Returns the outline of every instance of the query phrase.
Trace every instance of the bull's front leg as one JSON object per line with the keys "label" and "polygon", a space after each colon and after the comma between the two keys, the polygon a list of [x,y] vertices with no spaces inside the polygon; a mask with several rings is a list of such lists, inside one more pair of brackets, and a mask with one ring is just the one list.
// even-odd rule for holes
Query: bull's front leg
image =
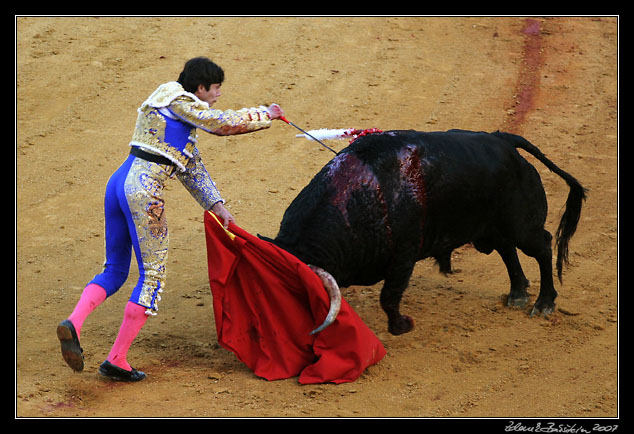
{"label": "bull's front leg", "polygon": [[403,294],[408,285],[413,269],[413,265],[410,266],[400,267],[396,270],[392,270],[386,278],[381,292],[380,299],[381,306],[388,318],[388,330],[391,334],[396,335],[407,333],[414,329],[414,320],[409,316],[400,314],[400,303]]}

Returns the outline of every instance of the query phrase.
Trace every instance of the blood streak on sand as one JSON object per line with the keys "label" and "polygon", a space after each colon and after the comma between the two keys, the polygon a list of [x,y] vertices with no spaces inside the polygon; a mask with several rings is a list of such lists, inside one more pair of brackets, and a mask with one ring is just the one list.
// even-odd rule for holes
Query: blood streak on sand
{"label": "blood streak on sand", "polygon": [[540,79],[539,70],[542,63],[542,49],[541,22],[533,19],[526,19],[522,33],[526,35],[523,56],[523,65],[520,72],[516,94],[516,99],[515,106],[509,112],[512,116],[508,121],[509,125],[508,130],[515,133],[525,119],[526,115],[534,106],[536,95],[538,91]]}

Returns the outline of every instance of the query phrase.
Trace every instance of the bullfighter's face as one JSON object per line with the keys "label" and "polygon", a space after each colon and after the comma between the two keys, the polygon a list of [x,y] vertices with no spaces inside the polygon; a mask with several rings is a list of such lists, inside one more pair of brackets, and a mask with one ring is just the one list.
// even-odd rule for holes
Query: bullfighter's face
{"label": "bullfighter's face", "polygon": [[211,84],[207,90],[204,85],[200,84],[195,94],[200,100],[208,103],[210,107],[214,104],[221,95],[220,88],[222,84]]}

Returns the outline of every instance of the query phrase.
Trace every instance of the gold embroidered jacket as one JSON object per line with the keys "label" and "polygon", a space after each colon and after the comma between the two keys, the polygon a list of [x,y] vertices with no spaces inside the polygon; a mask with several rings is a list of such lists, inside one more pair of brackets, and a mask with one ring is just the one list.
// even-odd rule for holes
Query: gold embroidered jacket
{"label": "gold embroidered jacket", "polygon": [[160,85],[139,108],[136,125],[130,145],[139,147],[149,152],[164,156],[174,163],[179,172],[177,176],[189,191],[204,208],[208,209],[221,199],[216,187],[200,160],[196,144],[198,128],[215,135],[230,135],[247,133],[270,127],[271,121],[268,111],[265,107],[223,111],[214,109],[191,93],[185,91],[178,82],[170,82]]}

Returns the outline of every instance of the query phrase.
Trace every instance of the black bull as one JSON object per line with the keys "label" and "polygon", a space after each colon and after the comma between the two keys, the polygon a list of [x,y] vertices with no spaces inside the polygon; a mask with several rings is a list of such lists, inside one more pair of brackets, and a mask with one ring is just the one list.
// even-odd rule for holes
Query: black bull
{"label": "black bull", "polygon": [[538,171],[515,150],[520,148],[531,154],[549,169],[565,180],[570,190],[556,236],[558,277],[561,281],[562,268],[567,259],[569,241],[576,229],[586,191],[577,180],[550,161],[533,145],[520,136],[499,132],[489,133],[452,130],[445,132],[392,131],[360,137],[328,163],[297,196],[285,212],[278,235],[272,242],[307,263],[321,268],[331,274],[340,286],[372,285],[384,279],[380,302],[388,318],[388,330],[393,334],[405,333],[413,329],[413,319],[399,312],[400,299],[407,286],[416,262],[426,258],[436,258],[442,272],[451,272],[450,255],[453,250],[467,243],[486,254],[497,251],[507,268],[511,280],[507,305],[522,306],[529,302],[528,284],[517,255],[517,248],[538,262],[540,270],[540,291],[531,313],[553,313],[557,294],[553,281],[551,234],[544,229],[547,213],[547,200]]}

